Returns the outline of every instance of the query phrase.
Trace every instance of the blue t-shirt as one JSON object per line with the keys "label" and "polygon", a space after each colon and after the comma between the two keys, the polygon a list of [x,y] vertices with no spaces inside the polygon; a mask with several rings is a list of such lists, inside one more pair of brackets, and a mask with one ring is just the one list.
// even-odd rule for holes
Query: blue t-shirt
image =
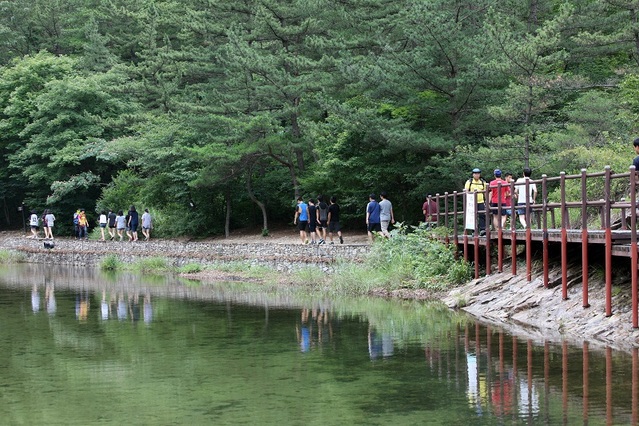
{"label": "blue t-shirt", "polygon": [[303,202],[302,202],[298,204],[299,218],[300,221],[308,221],[308,215],[307,208],[307,204]]}
{"label": "blue t-shirt", "polygon": [[367,206],[367,213],[369,213],[369,223],[380,223],[380,207],[378,202],[376,201],[370,201]]}

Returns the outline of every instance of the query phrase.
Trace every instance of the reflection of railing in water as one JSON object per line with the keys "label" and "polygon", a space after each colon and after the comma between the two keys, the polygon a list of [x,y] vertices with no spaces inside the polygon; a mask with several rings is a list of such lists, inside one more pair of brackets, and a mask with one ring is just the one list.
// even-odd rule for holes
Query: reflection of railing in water
{"label": "reflection of railing in water", "polygon": [[[543,342],[541,347],[530,339],[520,339],[488,326],[484,328],[477,322],[474,327],[468,326],[455,337],[456,346],[454,360],[444,356],[437,346],[425,346],[426,365],[440,377],[456,385],[459,392],[465,387],[469,407],[480,417],[489,412],[507,422],[518,418],[529,424],[571,424],[582,420],[584,425],[590,421],[598,424],[636,424],[639,419],[639,349],[633,349],[631,357],[625,364],[615,357],[629,356],[625,354],[615,354],[611,348],[593,351],[585,341],[580,350],[563,342],[559,345]],[[591,358],[604,361],[593,365]],[[458,374],[465,369],[466,377]]]}
{"label": "reflection of railing in water", "polygon": [[[528,281],[532,281],[532,242],[541,242],[543,261],[543,285],[549,287],[549,247],[551,243],[559,243],[561,252],[562,286],[562,298],[566,301],[568,290],[568,246],[573,243],[581,244],[582,294],[582,304],[584,308],[589,307],[588,296],[589,263],[588,250],[589,245],[604,245],[605,283],[605,316],[612,316],[612,256],[630,258],[632,311],[632,326],[639,329],[638,264],[637,221],[636,214],[639,203],[637,199],[638,185],[634,165],[625,173],[615,173],[607,166],[603,172],[588,173],[584,168],[580,174],[551,177],[543,175],[541,179],[527,181],[524,186],[527,194],[531,182],[541,186],[541,202],[532,204],[527,196],[525,206],[511,205],[512,215],[509,227],[501,227],[502,210],[509,208],[501,205],[501,199],[496,207],[497,229],[491,231],[491,208],[478,209],[477,196],[483,192],[485,200],[489,200],[489,190],[470,193],[447,192],[433,197],[438,206],[437,224],[451,231],[441,238],[463,249],[464,260],[471,260],[470,246],[474,246],[472,255],[476,280],[480,275],[480,247],[485,247],[485,273],[490,276],[492,269],[491,247],[493,243],[497,243],[497,272],[504,272],[505,244],[510,244],[512,274],[517,275],[517,245],[524,243],[526,255],[526,274]],[[568,199],[566,184],[570,181],[580,181],[580,200]],[[604,199],[588,200],[588,187],[594,183],[603,187]],[[517,229],[514,212],[518,209],[524,210],[528,226],[524,229]],[[464,230],[467,219],[464,208],[469,202],[474,213],[473,229]],[[557,184],[560,194],[560,202],[549,202],[549,188]],[[486,224],[485,235],[480,235],[478,215],[483,215]],[[629,193],[630,202],[622,197],[616,201],[613,188],[620,192]],[[599,225],[594,227],[588,222],[595,216]],[[507,186],[513,195],[516,184],[512,182]],[[571,220],[570,212],[576,212],[579,221]],[[556,210],[560,217],[559,227],[556,218]],[[531,228],[534,221],[537,229]]]}

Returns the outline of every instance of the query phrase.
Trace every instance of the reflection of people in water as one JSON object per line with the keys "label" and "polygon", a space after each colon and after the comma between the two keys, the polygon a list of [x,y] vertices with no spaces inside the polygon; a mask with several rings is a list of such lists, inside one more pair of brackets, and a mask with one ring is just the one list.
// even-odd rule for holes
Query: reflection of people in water
{"label": "reflection of people in water", "polygon": [[127,319],[127,305],[123,294],[119,293],[118,296],[117,314],[118,320],[123,321]]}
{"label": "reflection of people in water", "polygon": [[311,338],[308,321],[309,313],[309,309],[303,308],[301,314],[301,325],[296,328],[298,339],[300,346],[300,350],[303,352],[307,352],[310,350],[311,342]]}
{"label": "reflection of people in water", "polygon": [[394,351],[394,344],[391,335],[388,333],[382,333],[381,336],[377,333],[373,327],[369,325],[368,336],[369,356],[371,360],[377,359],[381,356],[385,358],[393,355]]}
{"label": "reflection of people in water", "polygon": [[38,286],[34,284],[31,295],[32,309],[34,313],[35,313],[39,312],[40,308],[40,296],[37,287]]}
{"label": "reflection of people in water", "polygon": [[107,302],[106,295],[106,290],[103,290],[102,294],[101,303],[101,319],[104,320],[108,320],[109,316],[109,303]]}
{"label": "reflection of people in water", "polygon": [[54,288],[53,284],[50,284],[45,287],[45,301],[48,315],[53,315],[55,314],[57,309],[57,305],[54,292]]}
{"label": "reflection of people in water", "polygon": [[89,308],[89,304],[88,291],[84,293],[81,291],[79,295],[76,296],[76,318],[82,321],[86,321],[88,317]]}
{"label": "reflection of people in water", "polygon": [[144,305],[143,310],[144,322],[149,325],[152,321],[153,312],[152,311],[151,296],[149,292],[146,292],[144,298]]}
{"label": "reflection of people in water", "polygon": [[131,318],[133,322],[135,322],[139,321],[140,315],[139,296],[136,292],[133,296],[129,296],[129,309],[130,307],[129,313]]}

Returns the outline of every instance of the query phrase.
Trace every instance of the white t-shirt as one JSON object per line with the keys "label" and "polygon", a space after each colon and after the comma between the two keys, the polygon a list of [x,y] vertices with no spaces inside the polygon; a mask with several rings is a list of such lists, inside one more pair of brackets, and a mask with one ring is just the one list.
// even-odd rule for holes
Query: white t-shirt
{"label": "white t-shirt", "polygon": [[105,214],[101,214],[99,217],[99,223],[102,224],[107,224],[107,216]]}
{"label": "white t-shirt", "polygon": [[[517,202],[519,204],[526,204],[526,181],[531,179],[528,177],[521,177],[516,180],[515,185],[515,189],[518,193],[518,197]],[[537,192],[536,184],[531,181],[528,186],[528,199],[530,204],[534,204],[533,193]]]}
{"label": "white t-shirt", "polygon": [[30,226],[39,226],[39,222],[37,214],[31,214],[30,219]]}
{"label": "white t-shirt", "polygon": [[47,221],[47,226],[52,228],[53,227],[54,227],[55,216],[51,213],[50,213],[45,216],[46,223]]}

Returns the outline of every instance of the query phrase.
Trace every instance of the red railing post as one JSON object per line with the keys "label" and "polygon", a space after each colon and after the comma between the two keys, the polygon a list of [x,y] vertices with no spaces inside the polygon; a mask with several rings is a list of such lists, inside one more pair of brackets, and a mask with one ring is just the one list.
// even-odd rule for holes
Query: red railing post
{"label": "red railing post", "polygon": [[[511,199],[511,254],[512,268],[511,272],[513,276],[517,274],[517,264],[516,260],[517,254],[517,244],[516,227],[517,205],[516,201]],[[513,180],[510,185],[511,185],[511,194],[514,194],[515,183]]]}
{"label": "red railing post", "polygon": [[[609,318],[612,314],[612,309],[611,305],[612,295],[612,242],[611,219],[611,167],[606,165],[605,170],[604,199],[605,205],[603,210],[605,235],[605,315]],[[624,217],[621,221],[625,221]]]}
{"label": "red railing post", "polygon": [[566,206],[566,191],[565,186],[566,176],[565,172],[560,172],[560,190],[561,196],[560,205],[562,218],[561,225],[561,258],[562,280],[562,296],[563,300],[568,300],[567,289],[567,267],[568,263],[567,248],[567,223],[569,223],[568,218],[568,210]]}
{"label": "red railing post", "polygon": [[490,251],[491,241],[491,224],[489,196],[489,191],[487,188],[484,192],[485,219],[485,239],[486,243],[485,245],[486,257],[486,261],[485,274],[489,276],[492,272],[491,267],[491,255]]}
{"label": "red railing post", "polygon": [[478,218],[479,220],[478,203],[478,194],[476,190],[474,193],[475,215],[475,220],[474,243],[474,251],[475,273],[475,279],[479,279],[479,225]]}
{"label": "red railing post", "polygon": [[637,283],[638,267],[637,263],[638,251],[637,253],[636,216],[637,201],[636,198],[636,187],[637,179],[635,167],[631,165],[630,170],[630,195],[631,199],[630,208],[631,225],[630,223],[631,237],[631,289],[632,293],[631,297],[632,303],[632,328],[639,328],[638,313],[637,309],[638,305],[637,293],[638,287]]}
{"label": "red railing post", "polygon": [[549,253],[548,255],[549,248],[548,225],[547,188],[547,175],[543,174],[542,179],[542,235],[543,279],[544,287],[548,289],[549,283]]}
{"label": "red railing post", "polygon": [[532,279],[532,216],[530,198],[530,179],[526,179],[525,185],[526,197],[526,222],[527,226],[525,231],[526,241],[526,268],[527,280],[529,283]]}
{"label": "red railing post", "polygon": [[459,249],[458,226],[458,211],[457,207],[458,199],[458,192],[454,190],[453,195],[453,239],[455,247],[456,253],[458,253]]}
{"label": "red railing post", "polygon": [[[498,197],[499,195],[498,204],[498,218],[497,223],[498,229],[497,227],[498,239],[498,272],[503,272],[503,240],[502,217],[502,204],[501,200],[502,188],[502,183],[498,181]],[[503,189],[505,191],[505,185]]]}
{"label": "red railing post", "polygon": [[588,201],[587,186],[587,169],[581,169],[581,204],[582,226],[582,230],[581,234],[582,238],[582,307],[586,308],[590,306],[588,302],[588,272],[589,268],[588,253],[588,224],[587,205]]}

